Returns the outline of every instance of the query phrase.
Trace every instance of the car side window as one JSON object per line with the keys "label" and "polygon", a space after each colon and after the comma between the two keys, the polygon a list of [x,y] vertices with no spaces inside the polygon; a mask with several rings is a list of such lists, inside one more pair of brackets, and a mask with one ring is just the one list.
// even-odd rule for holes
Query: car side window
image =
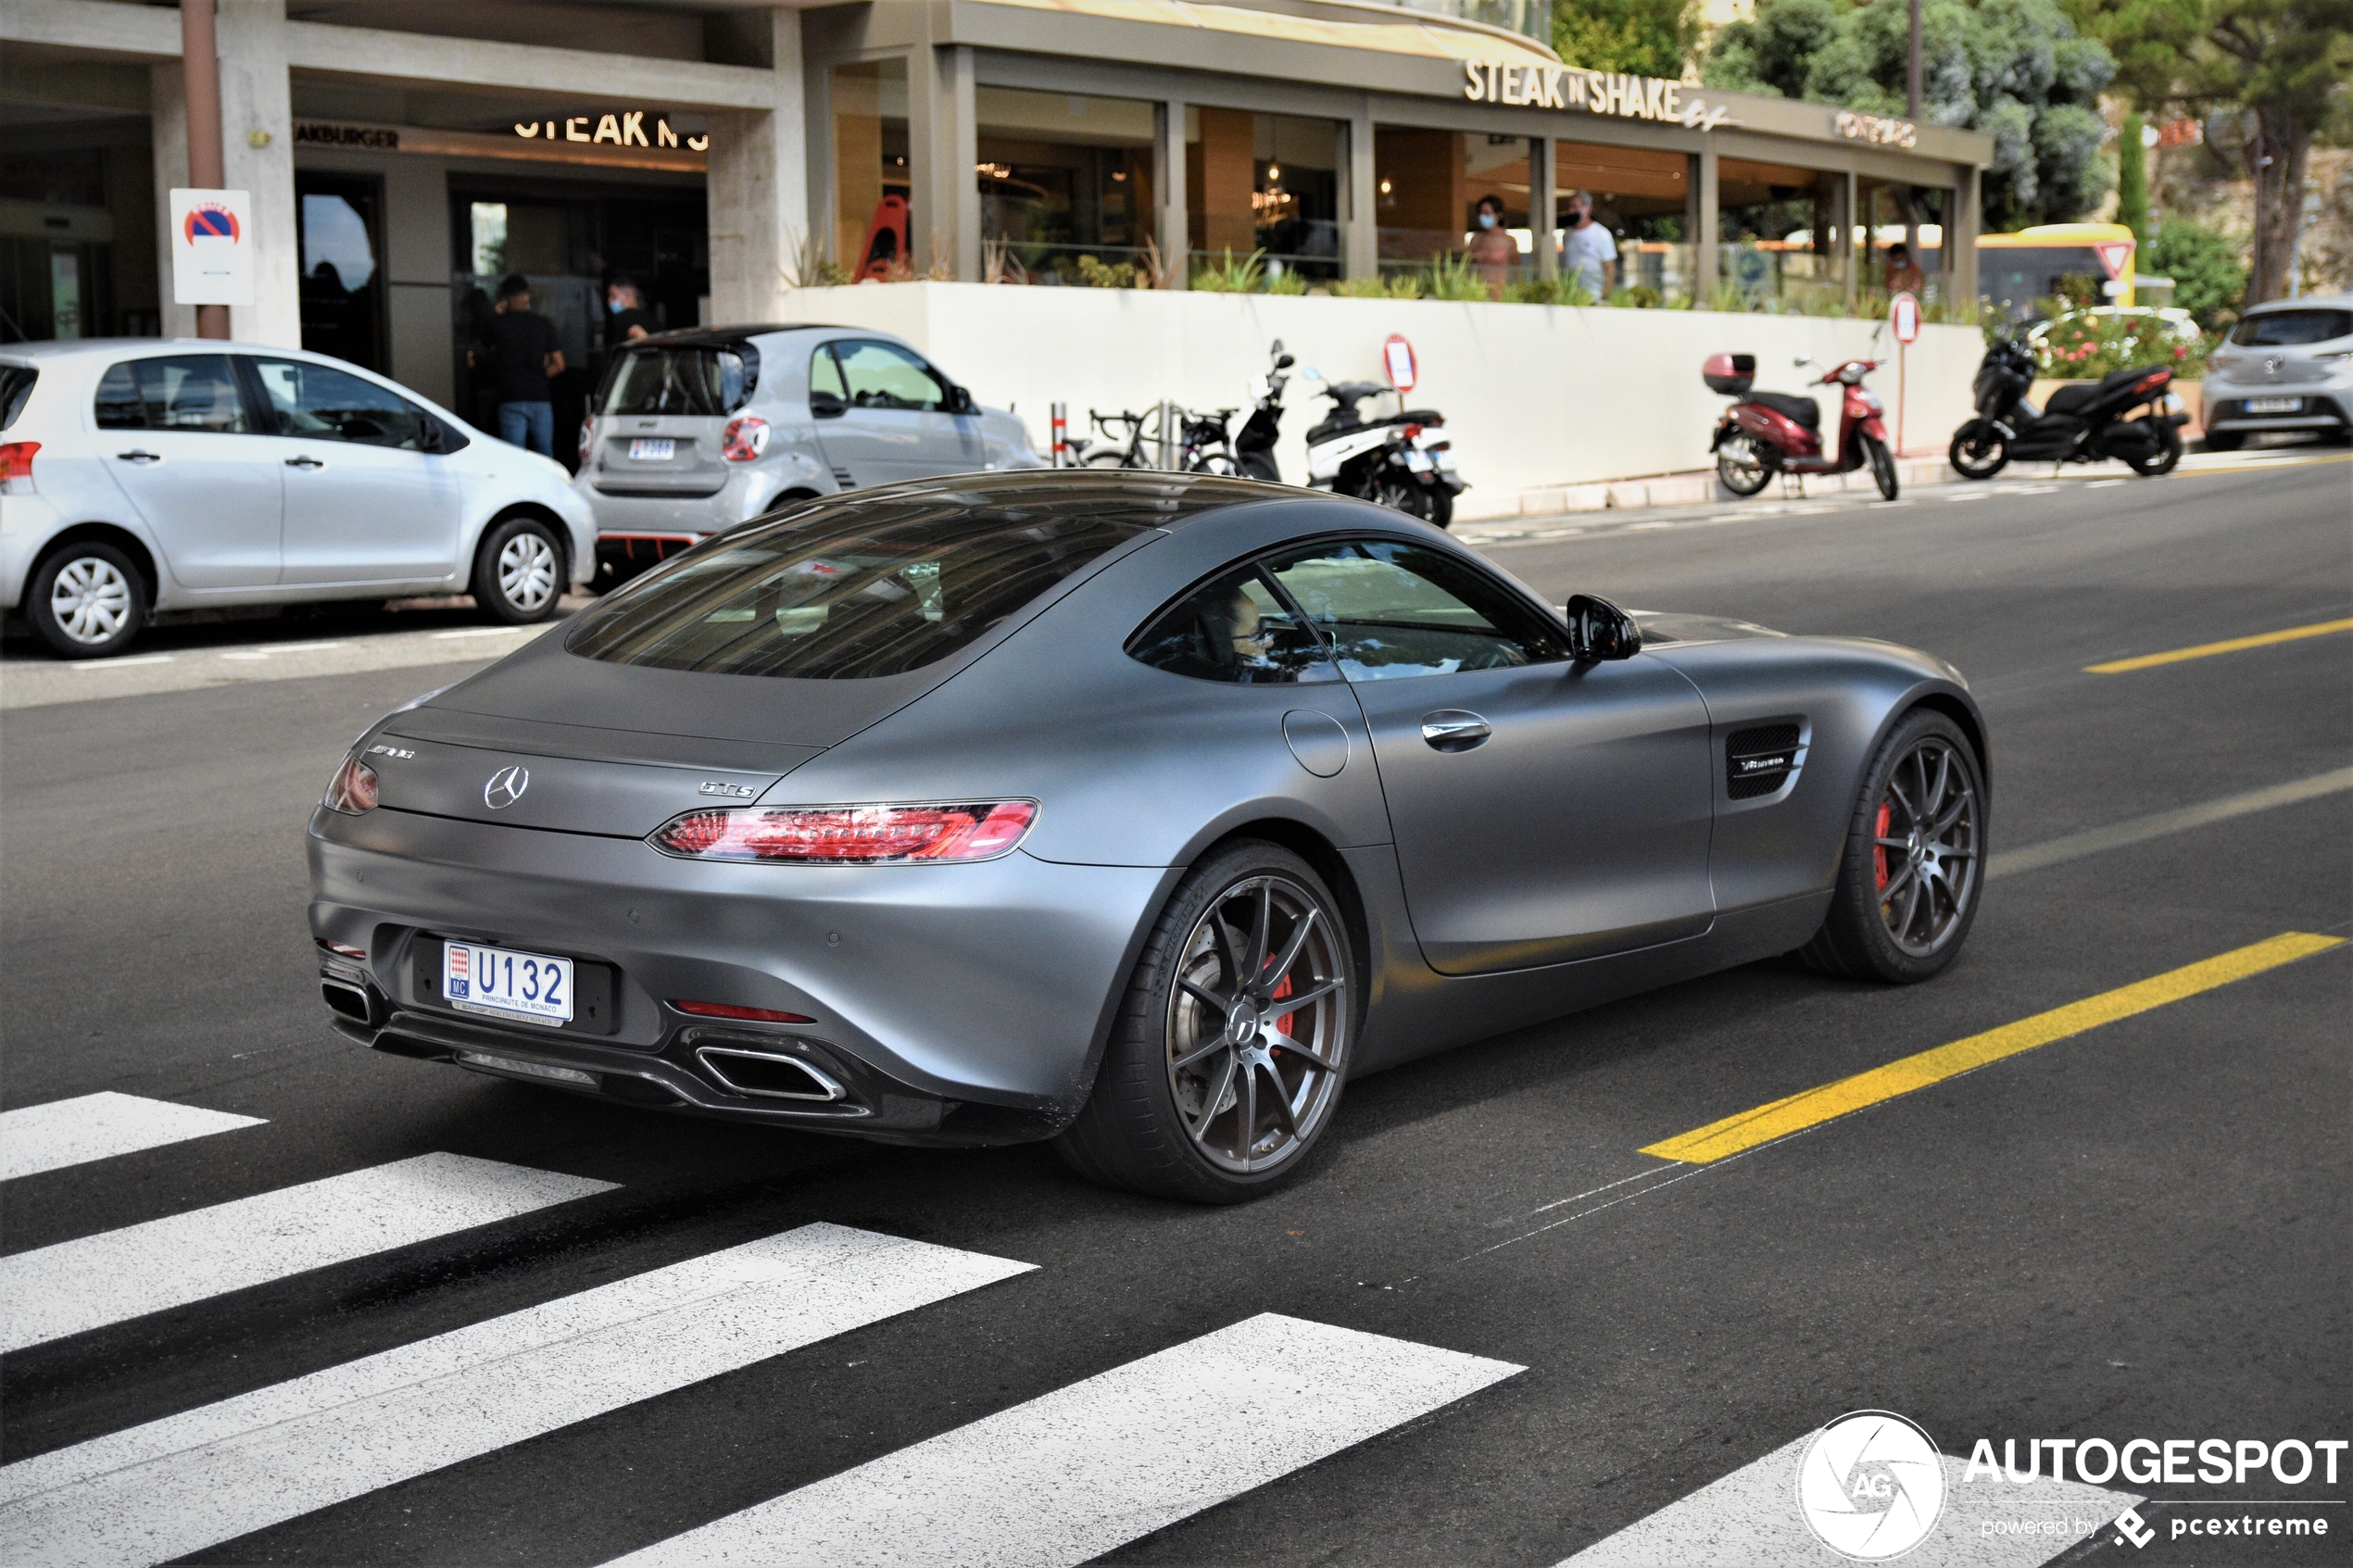
{"label": "car side window", "polygon": [[210,432],[218,433],[246,433],[255,428],[227,355],[185,355],[120,361],[109,368],[101,380],[94,400],[94,420],[99,429]]}
{"label": "car side window", "polygon": [[831,345],[846,382],[848,400],[858,408],[925,411],[937,410],[945,406],[945,391],[941,382],[922,359],[895,345],[868,341],[837,341]]}
{"label": "car side window", "polygon": [[1269,560],[1271,574],[1330,644],[1340,670],[1351,681],[1379,680],[1562,661],[1570,656],[1566,633],[1473,567],[1440,551],[1405,542],[1366,539],[1302,549]]}
{"label": "car side window", "polygon": [[839,365],[836,360],[832,345],[821,345],[813,351],[810,363],[809,379],[810,395],[813,401],[829,398],[839,404],[847,404],[849,395]]}
{"label": "car side window", "polygon": [[279,434],[374,445],[414,451],[434,450],[436,445],[436,424],[424,410],[385,388],[334,368],[304,362],[256,358],[252,362],[272,407]]}
{"label": "car side window", "polygon": [[1279,684],[1331,682],[1340,677],[1323,641],[1301,621],[1254,565],[1224,574],[1164,609],[1128,643],[1128,654],[1147,665],[1196,679],[1234,684]]}

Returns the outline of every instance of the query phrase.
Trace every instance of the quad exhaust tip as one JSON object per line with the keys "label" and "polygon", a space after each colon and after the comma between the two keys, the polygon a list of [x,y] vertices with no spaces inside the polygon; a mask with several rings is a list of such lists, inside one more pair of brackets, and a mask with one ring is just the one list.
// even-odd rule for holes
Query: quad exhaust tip
{"label": "quad exhaust tip", "polygon": [[366,986],[334,979],[321,979],[321,992],[324,1001],[336,1014],[371,1027],[379,1022],[374,998]]}
{"label": "quad exhaust tip", "polygon": [[847,1099],[848,1094],[841,1083],[802,1058],[732,1047],[705,1046],[694,1053],[706,1073],[720,1085],[734,1093],[752,1097],[828,1103]]}

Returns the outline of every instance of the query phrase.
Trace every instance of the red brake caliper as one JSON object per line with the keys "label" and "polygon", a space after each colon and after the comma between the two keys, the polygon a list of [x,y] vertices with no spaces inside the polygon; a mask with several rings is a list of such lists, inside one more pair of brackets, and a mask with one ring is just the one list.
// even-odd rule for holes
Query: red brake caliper
{"label": "red brake caliper", "polygon": [[[1883,892],[1890,881],[1886,847],[1882,845],[1875,845],[1874,852],[1876,888]],[[1884,839],[1888,834],[1892,812],[1890,803],[1883,800],[1877,809],[1874,833],[1875,839]]]}
{"label": "red brake caliper", "polygon": [[[1291,1037],[1296,1016],[1295,1012],[1286,1012],[1276,1021],[1277,1032],[1287,1037]],[[1272,999],[1280,999],[1293,994],[1292,978],[1287,973],[1271,995]]]}

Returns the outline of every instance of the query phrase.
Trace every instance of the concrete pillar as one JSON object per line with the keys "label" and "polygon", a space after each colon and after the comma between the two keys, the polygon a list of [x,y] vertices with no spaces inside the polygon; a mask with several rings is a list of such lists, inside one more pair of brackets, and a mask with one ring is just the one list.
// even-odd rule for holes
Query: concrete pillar
{"label": "concrete pillar", "polygon": [[160,334],[167,338],[194,338],[196,334],[196,307],[176,304],[170,194],[172,189],[190,185],[182,66],[175,62],[150,67],[150,120],[154,165],[155,215],[153,232],[157,248]]}
{"label": "concrete pillar", "polygon": [[1171,98],[1155,106],[1155,155],[1154,178],[1159,196],[1154,217],[1155,238],[1164,269],[1172,287],[1182,289],[1189,285],[1189,218],[1187,172],[1186,105],[1182,100]]}
{"label": "concrete pillar", "polygon": [[823,232],[809,198],[800,11],[779,7],[765,19],[757,56],[771,70],[775,97],[773,108],[737,110],[713,115],[707,182],[711,277],[711,308],[716,323],[754,323],[786,319],[785,291],[798,273],[802,248],[812,232]]}
{"label": "concrete pillar", "polygon": [[909,61],[909,137],[915,167],[912,171],[912,266],[917,278],[928,276],[937,267],[957,281],[977,282],[980,277],[979,197],[976,180],[976,115],[973,50],[969,45],[937,46],[918,44]]}
{"label": "concrete pillar", "polygon": [[[1529,161],[1530,207],[1529,218],[1536,277],[1552,280],[1558,274],[1556,185],[1556,143],[1549,135],[1531,139]],[[1630,270],[1621,264],[1620,274],[1624,278]]]}
{"label": "concrete pillar", "polygon": [[1842,293],[1844,305],[1851,311],[1858,302],[1861,275],[1870,251],[1867,214],[1863,212],[1858,178],[1851,169],[1840,177],[1837,191],[1840,212],[1839,226],[1842,248]]}
{"label": "concrete pillar", "polygon": [[1343,245],[1343,276],[1353,279],[1378,276],[1378,200],[1375,150],[1375,127],[1369,112],[1363,112],[1347,121],[1347,215]]}
{"label": "concrete pillar", "polygon": [[1719,251],[1719,192],[1718,157],[1712,145],[1704,145],[1703,151],[1689,156],[1686,232],[1693,247],[1691,286],[1695,307],[1705,308],[1717,283]]}
{"label": "concrete pillar", "polygon": [[1982,223],[1982,171],[1973,168],[1968,170],[1947,195],[1948,214],[1944,227],[1946,299],[1954,304],[1977,300],[1980,289],[1977,244]]}
{"label": "concrete pillar", "polygon": [[299,295],[300,260],[283,0],[220,0],[218,28],[225,188],[249,192],[255,238],[255,305],[232,307],[232,337],[239,341],[290,347],[301,345]]}

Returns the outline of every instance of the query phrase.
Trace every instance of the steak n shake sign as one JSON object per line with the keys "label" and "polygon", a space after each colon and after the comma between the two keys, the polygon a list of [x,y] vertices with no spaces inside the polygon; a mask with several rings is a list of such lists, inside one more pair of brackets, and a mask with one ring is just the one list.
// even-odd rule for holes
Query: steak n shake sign
{"label": "steak n shake sign", "polygon": [[1466,61],[1464,95],[1470,101],[1529,107],[1583,110],[1599,115],[1674,123],[1703,132],[1731,124],[1727,107],[1708,105],[1697,95],[1685,99],[1688,84],[1680,82],[1589,70],[1563,66],[1515,65],[1493,61]]}

